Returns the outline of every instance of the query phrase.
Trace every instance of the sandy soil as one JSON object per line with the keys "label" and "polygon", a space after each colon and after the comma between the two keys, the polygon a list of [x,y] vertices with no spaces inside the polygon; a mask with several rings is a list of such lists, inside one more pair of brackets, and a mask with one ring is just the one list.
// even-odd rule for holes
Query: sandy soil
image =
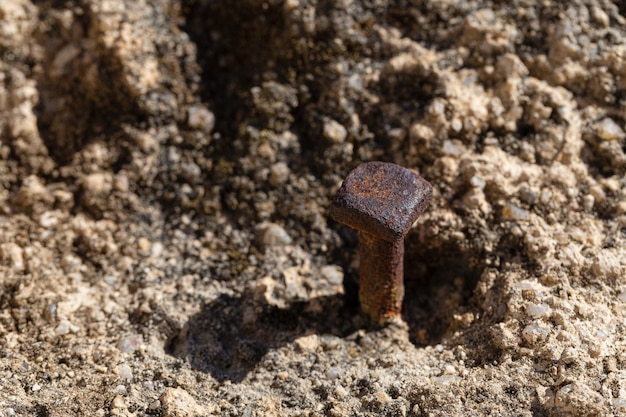
{"label": "sandy soil", "polygon": [[[0,416],[490,416],[626,416],[626,79],[626,6],[621,1],[281,0],[150,0],[0,1]],[[383,328],[370,328],[359,311],[357,235],[328,217],[328,206],[345,175],[361,161],[386,160],[415,170],[434,185],[433,202],[406,239],[404,322]]]}

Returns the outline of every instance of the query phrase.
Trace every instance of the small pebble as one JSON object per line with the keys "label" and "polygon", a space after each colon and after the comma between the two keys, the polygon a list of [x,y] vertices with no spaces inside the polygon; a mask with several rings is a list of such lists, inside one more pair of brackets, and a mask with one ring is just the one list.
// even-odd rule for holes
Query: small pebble
{"label": "small pebble", "polygon": [[152,401],[148,406],[148,411],[153,412],[157,411],[161,406],[161,402],[158,400],[154,400],[156,401]]}
{"label": "small pebble", "polygon": [[125,398],[120,395],[116,395],[111,403],[111,407],[119,409],[127,407],[126,406]]}
{"label": "small pebble", "polygon": [[602,139],[608,141],[617,140],[621,139],[625,136],[624,132],[616,122],[612,119],[607,117],[595,125],[595,129],[598,136]]}
{"label": "small pebble", "polygon": [[124,395],[125,394],[127,390],[125,385],[118,385],[114,388],[113,392],[116,394],[120,395]]}
{"label": "small pebble", "polygon": [[205,132],[209,133],[213,130],[215,123],[215,117],[213,113],[201,105],[195,105],[188,108],[188,123],[191,128],[203,130]]}
{"label": "small pebble", "polygon": [[339,399],[342,399],[346,397],[348,393],[346,389],[345,388],[341,386],[337,386],[334,391],[335,396]]}
{"label": "small pebble", "polygon": [[332,285],[339,285],[343,283],[344,274],[341,267],[336,265],[324,265],[320,270],[321,275]]}
{"label": "small pebble", "polygon": [[188,392],[181,388],[167,388],[163,393],[160,399],[162,406],[162,417],[171,417],[207,415],[207,410],[199,406],[193,397]]}
{"label": "small pebble", "polygon": [[282,162],[278,162],[271,167],[269,175],[269,181],[272,186],[277,187],[285,183],[289,177],[290,172],[289,168],[286,163]]}
{"label": "small pebble", "polygon": [[466,150],[460,142],[458,141],[444,140],[442,150],[444,154],[451,156],[458,156],[463,154]]}
{"label": "small pebble", "polygon": [[334,143],[340,143],[344,142],[347,136],[347,131],[345,127],[338,122],[334,120],[329,120],[324,123],[323,133],[324,137]]}
{"label": "small pebble", "polygon": [[474,187],[482,189],[486,186],[485,181],[481,178],[476,176],[472,176],[470,180],[471,185]]}
{"label": "small pebble", "polygon": [[331,367],[327,370],[326,374],[327,378],[332,381],[340,377],[344,372],[343,370],[337,367]]}
{"label": "small pebble", "polygon": [[115,285],[117,282],[117,276],[113,275],[107,275],[104,277],[104,281],[107,285],[111,286],[115,286]]}
{"label": "small pebble", "polygon": [[112,189],[112,177],[110,173],[94,173],[87,176],[83,179],[83,188],[86,194],[90,196],[101,194],[105,194],[109,193]]}
{"label": "small pebble", "polygon": [[283,246],[291,244],[292,240],[288,233],[284,229],[284,228],[277,224],[269,223],[259,228],[257,232],[257,237],[261,245],[265,247],[270,247]]}
{"label": "small pebble", "polygon": [[198,165],[193,162],[186,163],[181,163],[181,171],[183,176],[185,180],[191,183],[195,183],[202,174],[202,170]]}
{"label": "small pebble", "polygon": [[70,331],[70,323],[66,320],[62,320],[56,328],[55,327],[55,332],[60,335],[65,335],[69,333]]}
{"label": "small pebble", "polygon": [[119,375],[121,380],[124,381],[128,382],[132,380],[133,378],[132,368],[127,364],[119,364],[118,369]]}
{"label": "small pebble", "polygon": [[135,352],[139,348],[140,348],[143,343],[143,339],[141,335],[136,334],[132,334],[127,336],[123,337],[118,341],[117,348],[122,352],[131,354]]}
{"label": "small pebble", "polygon": [[41,387],[38,383],[36,383],[32,385],[31,390],[32,392],[36,392],[40,391]]}
{"label": "small pebble", "polygon": [[551,310],[549,306],[545,304],[531,304],[526,307],[526,309],[527,313],[532,317],[542,317],[547,316],[550,312]]}
{"label": "small pebble", "polygon": [[129,189],[129,181],[127,176],[122,174],[118,174],[114,176],[113,183],[113,188],[117,191],[123,192],[127,192]]}
{"label": "small pebble", "polygon": [[447,366],[446,364],[443,370],[443,375],[454,375],[457,373],[455,368],[453,365],[449,364]]}
{"label": "small pebble", "polygon": [[302,336],[298,338],[294,341],[300,351],[305,352],[312,352],[316,350],[320,343],[319,336],[315,335],[310,335],[308,336]]}
{"label": "small pebble", "polygon": [[139,252],[143,255],[146,256],[150,253],[151,245],[150,241],[146,238],[142,237],[138,239],[137,243]]}
{"label": "small pebble", "polygon": [[525,327],[522,333],[522,337],[530,344],[535,344],[546,339],[550,333],[550,328],[545,325],[535,322]]}
{"label": "small pebble", "polygon": [[611,402],[616,411],[621,412],[626,412],[626,399],[624,398],[621,397],[617,398],[612,398]]}
{"label": "small pebble", "polygon": [[456,119],[453,119],[450,125],[451,129],[457,133],[461,131],[463,127],[462,123],[459,119],[455,118]]}
{"label": "small pebble", "polygon": [[53,211],[47,211],[43,213],[42,214],[39,219],[39,224],[44,228],[50,228],[54,226],[58,223],[58,218],[57,214]]}
{"label": "small pebble", "polygon": [[593,206],[594,206],[595,200],[594,196],[590,194],[588,194],[583,197],[583,206],[586,211],[588,211],[592,210]]}
{"label": "small pebble", "polygon": [[608,27],[610,23],[610,19],[606,12],[601,8],[597,6],[593,6],[591,9],[591,14],[594,21],[597,24],[601,27],[604,28]]}
{"label": "small pebble", "polygon": [[9,262],[14,271],[22,271],[24,268],[23,249],[15,243],[10,242],[0,245],[0,255],[2,259],[9,261]]}
{"label": "small pebble", "polygon": [[373,394],[376,399],[382,404],[384,404],[390,401],[391,399],[387,393],[383,391],[378,391]]}
{"label": "small pebble", "polygon": [[503,209],[503,216],[508,219],[513,219],[518,220],[527,219],[530,213],[526,210],[519,207],[511,203],[507,203],[507,204]]}

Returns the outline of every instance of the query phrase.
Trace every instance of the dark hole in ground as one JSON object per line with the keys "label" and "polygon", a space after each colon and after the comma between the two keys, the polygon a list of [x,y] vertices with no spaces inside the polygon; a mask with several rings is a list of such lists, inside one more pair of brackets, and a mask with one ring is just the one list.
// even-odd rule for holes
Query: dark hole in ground
{"label": "dark hole in ground", "polygon": [[440,344],[449,332],[454,323],[454,315],[472,312],[471,299],[475,288],[480,278],[483,268],[473,264],[463,252],[453,246],[440,248],[425,247],[417,241],[417,235],[409,234],[405,244],[405,298],[403,308],[403,317],[409,326],[410,339],[417,347]]}

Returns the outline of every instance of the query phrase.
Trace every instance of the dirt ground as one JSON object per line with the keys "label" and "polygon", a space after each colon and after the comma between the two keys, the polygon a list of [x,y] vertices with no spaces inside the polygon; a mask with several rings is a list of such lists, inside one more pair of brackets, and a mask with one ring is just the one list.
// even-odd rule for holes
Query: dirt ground
{"label": "dirt ground", "polygon": [[[0,0],[0,416],[348,416],[626,416],[626,4],[620,1],[286,0],[46,0]],[[358,309],[358,235],[328,217],[328,207],[343,178],[358,164],[377,159],[414,169],[434,185],[433,202],[406,238],[404,321],[384,328],[370,327]]]}

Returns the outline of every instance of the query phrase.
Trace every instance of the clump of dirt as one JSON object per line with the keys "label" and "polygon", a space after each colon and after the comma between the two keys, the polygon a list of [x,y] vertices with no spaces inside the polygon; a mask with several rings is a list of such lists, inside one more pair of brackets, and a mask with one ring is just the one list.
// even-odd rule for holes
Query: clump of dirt
{"label": "clump of dirt", "polygon": [[[621,4],[608,1],[541,2],[340,0],[144,1],[13,1],[0,5],[0,415],[235,416],[621,415],[626,411],[626,117],[626,21]],[[328,219],[328,205],[347,173],[363,161],[390,161],[417,171],[434,185],[434,199],[406,240],[404,321],[382,329],[369,327],[359,311],[356,232]]]}

